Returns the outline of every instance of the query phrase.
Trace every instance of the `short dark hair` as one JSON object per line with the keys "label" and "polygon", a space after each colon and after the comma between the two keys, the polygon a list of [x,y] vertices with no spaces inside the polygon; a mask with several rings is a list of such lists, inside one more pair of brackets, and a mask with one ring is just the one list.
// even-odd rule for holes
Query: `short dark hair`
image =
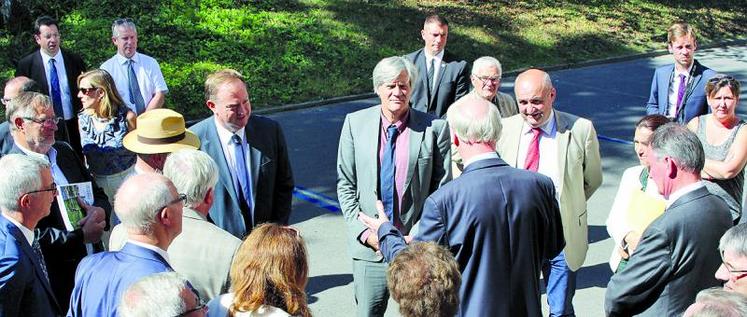
{"label": "short dark hair", "polygon": [[658,128],[663,125],[671,122],[671,120],[665,116],[660,114],[652,114],[642,117],[636,124],[636,128],[640,128],[644,127],[654,131]]}
{"label": "short dark hair", "polygon": [[40,28],[43,26],[49,26],[53,25],[58,27],[59,29],[58,21],[55,19],[49,16],[40,16],[35,20],[34,25],[34,34],[39,36],[40,32]]}
{"label": "short dark hair", "polygon": [[442,25],[448,26],[449,25],[447,19],[437,14],[431,14],[425,18],[423,25],[426,25],[430,23],[436,23]]}

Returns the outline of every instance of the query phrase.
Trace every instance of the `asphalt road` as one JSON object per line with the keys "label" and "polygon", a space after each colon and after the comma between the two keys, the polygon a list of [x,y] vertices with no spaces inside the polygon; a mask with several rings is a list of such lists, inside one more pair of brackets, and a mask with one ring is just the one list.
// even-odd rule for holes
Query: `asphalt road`
{"label": "asphalt road", "polygon": [[[574,301],[577,316],[603,316],[604,291],[611,275],[607,261],[613,245],[604,225],[623,170],[638,163],[629,143],[632,138],[634,124],[645,112],[644,105],[648,97],[651,80],[655,68],[671,62],[671,55],[551,72],[551,76],[558,93],[555,108],[575,114],[592,120],[600,137],[604,177],[604,182],[588,203],[590,248],[584,266],[579,270],[577,291]],[[300,189],[294,201],[291,222],[300,229],[308,247],[310,258],[310,279],[307,290],[310,305],[315,316],[354,316],[351,260],[347,253],[345,241],[346,229],[344,221],[336,206],[336,154],[340,131],[345,114],[379,103],[373,98],[269,115],[282,124],[287,139],[296,184]],[[699,51],[697,56],[702,63],[720,72],[736,76],[743,84],[747,82],[747,46],[733,46]],[[513,78],[504,78],[501,91],[512,93]],[[743,92],[738,112],[745,118],[745,95]],[[399,316],[395,306],[388,310],[387,316]]]}

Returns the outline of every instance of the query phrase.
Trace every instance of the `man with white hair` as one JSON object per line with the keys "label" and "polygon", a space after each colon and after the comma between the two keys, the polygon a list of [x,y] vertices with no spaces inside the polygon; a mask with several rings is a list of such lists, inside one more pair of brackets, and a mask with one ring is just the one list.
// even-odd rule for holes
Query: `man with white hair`
{"label": "man with white hair", "polygon": [[125,292],[119,305],[118,311],[121,317],[146,317],[201,316],[205,316],[207,311],[207,307],[197,294],[193,292],[190,286],[190,282],[185,279],[176,272],[165,272],[151,275],[143,278],[129,287]]}
{"label": "man with white hair", "polygon": [[[541,316],[539,272],[543,261],[555,257],[564,247],[562,227],[553,184],[549,177],[510,167],[494,151],[502,129],[499,111],[487,101],[475,95],[469,95],[452,104],[447,113],[453,137],[453,142],[466,163],[464,174],[440,188],[426,199],[415,240],[422,241],[435,241],[446,246],[454,254],[462,274],[460,293],[461,304],[457,316]],[[359,212],[359,219],[369,228],[378,234],[382,254],[389,263],[407,246],[401,232],[388,221],[388,216],[379,209],[377,219]]]}
{"label": "man with white hair", "polygon": [[719,244],[719,249],[721,256],[722,264],[716,272],[715,277],[724,282],[723,286],[725,290],[739,293],[747,297],[747,266],[747,224],[743,223],[729,229],[721,238]]}
{"label": "man with white hair", "polygon": [[[172,181],[178,191],[186,195],[183,212],[182,232],[171,244],[168,249],[169,261],[175,271],[185,276],[192,284],[202,298],[207,301],[228,291],[230,283],[229,272],[233,257],[242,241],[206,220],[214,198],[214,189],[218,179],[218,168],[212,158],[205,152],[189,149],[184,149],[170,154],[164,166],[164,175]],[[127,233],[123,225],[118,225],[113,229],[110,241],[110,250],[120,250],[126,241]]]}
{"label": "man with white hair", "polygon": [[138,35],[136,26],[133,20],[128,18],[114,20],[112,27],[112,41],[117,48],[117,54],[102,64],[100,68],[106,70],[114,80],[119,93],[128,108],[139,115],[146,111],[163,107],[168,89],[159,65],[155,59],[147,55],[137,52],[138,42]]}
{"label": "man with white hair", "polygon": [[166,250],[174,239],[182,231],[182,216],[183,202],[187,197],[183,194],[179,194],[171,181],[162,175],[154,173],[146,173],[132,176],[125,181],[117,192],[115,203],[115,209],[128,235],[128,239],[121,251],[99,253],[84,258],[78,267],[75,278],[75,286],[70,302],[70,308],[66,316],[117,316],[118,300],[127,287],[146,275],[173,270],[169,263],[169,258]]}
{"label": "man with white hair", "polygon": [[41,253],[40,247],[34,233],[37,222],[48,215],[57,189],[51,174],[49,163],[43,159],[14,154],[10,154],[0,159],[0,164],[3,168],[3,176],[0,180],[0,209],[3,213],[0,217],[0,316],[56,316],[62,313],[53,293],[47,277],[46,263]]}
{"label": "man with white hair", "polygon": [[340,138],[337,163],[337,193],[348,228],[348,248],[353,260],[354,290],[358,316],[383,316],[387,307],[388,293],[386,279],[387,265],[378,251],[378,240],[375,233],[356,220],[357,214],[362,212],[372,216],[376,214],[376,201],[381,199],[391,220],[405,234],[409,234],[419,219],[425,198],[450,179],[450,147],[448,126],[445,121],[410,107],[409,102],[413,86],[418,77],[414,65],[403,57],[389,57],[380,61],[373,70],[373,87],[380,99],[381,104],[346,115]]}
{"label": "man with white hair", "polygon": [[747,316],[747,298],[743,294],[730,292],[724,289],[718,288],[710,288],[701,291],[697,294],[695,303],[689,306],[682,317],[742,317]]}
{"label": "man with white hair", "polygon": [[513,97],[508,94],[499,91],[502,77],[502,68],[501,64],[496,58],[488,56],[484,56],[475,60],[472,65],[471,75],[470,79],[473,87],[473,92],[497,106],[502,118],[507,118],[519,113],[518,107]]}

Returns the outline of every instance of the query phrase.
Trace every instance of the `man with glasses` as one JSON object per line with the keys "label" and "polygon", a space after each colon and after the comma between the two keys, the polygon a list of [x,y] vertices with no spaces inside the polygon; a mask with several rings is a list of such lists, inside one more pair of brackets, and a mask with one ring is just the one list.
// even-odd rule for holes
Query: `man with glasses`
{"label": "man with glasses", "polygon": [[155,59],[147,55],[137,52],[138,42],[138,36],[135,23],[129,18],[115,20],[112,25],[112,41],[117,48],[117,53],[99,67],[110,73],[116,85],[118,91],[126,105],[134,112],[139,115],[148,110],[159,108],[163,106],[168,89],[158,63]]}
{"label": "man with glasses", "polygon": [[[11,100],[17,96],[20,92],[36,91],[38,90],[36,82],[24,76],[18,76],[20,77],[15,77],[7,81],[4,88],[4,93],[2,99],[2,103],[6,108]],[[7,120],[4,122],[0,123],[0,156],[8,153],[12,148],[14,143],[10,131],[10,126]]]}
{"label": "man with glasses", "polygon": [[724,282],[723,288],[728,291],[737,292],[747,297],[747,224],[743,223],[731,228],[721,237],[719,245],[719,250],[721,254],[722,263],[715,274],[716,278]]}
{"label": "man with glasses", "polygon": [[55,142],[55,131],[57,131],[57,124],[63,121],[54,115],[50,98],[42,94],[34,92],[26,92],[20,94],[9,103],[7,115],[10,122],[15,145],[10,152],[49,160],[55,184],[62,185],[91,182],[94,200],[92,206],[79,199],[79,204],[86,216],[77,224],[71,222],[67,213],[61,210],[57,201],[53,203],[50,216],[43,219],[37,226],[41,233],[39,238],[42,250],[49,266],[50,282],[63,310],[67,308],[67,300],[72,292],[75,270],[80,260],[89,253],[103,250],[100,239],[108,220],[111,206],[105,193],[95,182],[81,162],[78,156],[66,142]]}
{"label": "man with glasses", "polygon": [[34,38],[40,49],[22,58],[17,65],[15,76],[25,76],[31,78],[39,84],[43,92],[48,93],[53,103],[54,116],[63,118],[64,122],[60,125],[56,135],[57,139],[68,142],[79,155],[82,153],[78,125],[77,114],[82,108],[80,100],[76,95],[78,91],[77,80],[78,76],[86,70],[87,66],[79,56],[66,50],[61,49],[61,37],[57,21],[49,16],[42,16],[36,19],[34,26]]}
{"label": "man with glasses", "polygon": [[193,317],[206,316],[207,311],[207,307],[198,294],[194,293],[190,286],[190,282],[185,279],[177,273],[173,272],[165,272],[151,275],[142,279],[128,288],[124,294],[118,309],[121,317],[161,316],[166,317],[175,317],[188,316]]}
{"label": "man with glasses", "polygon": [[608,316],[680,316],[695,299],[698,292],[704,289],[719,285],[713,274],[719,266],[720,260],[717,247],[719,239],[732,225],[732,219],[728,207],[724,201],[707,190],[700,177],[705,160],[702,146],[696,135],[685,127],[675,123],[670,123],[657,129],[652,136],[648,157],[650,168],[650,178],[655,182],[660,193],[666,200],[666,211],[651,223],[643,233],[638,245],[630,251],[629,261],[625,269],[614,274],[607,287],[605,298],[605,310]]}
{"label": "man with glasses", "polygon": [[502,75],[502,66],[498,60],[489,56],[484,56],[477,59],[473,62],[470,79],[473,87],[473,92],[497,106],[502,118],[507,118],[519,113],[519,109],[514,98],[510,95],[499,91]]}
{"label": "man with glasses", "polygon": [[38,239],[34,232],[39,221],[50,213],[50,208],[56,192],[56,186],[52,177],[49,163],[42,159],[15,154],[3,156],[0,160],[4,175],[0,179],[0,209],[2,213],[0,219],[0,316],[59,316],[62,312],[49,284],[47,273],[47,265],[40,251]]}
{"label": "man with glasses", "polygon": [[117,316],[117,307],[124,292],[129,286],[145,276],[156,273],[172,271],[167,251],[172,241],[182,232],[182,222],[183,204],[186,198],[186,194],[179,194],[171,181],[162,175],[154,173],[146,173],[132,176],[125,181],[117,192],[115,202],[115,210],[128,235],[127,241],[120,251],[100,253],[88,256],[81,261],[75,276],[75,286],[70,302],[70,308],[66,316]]}

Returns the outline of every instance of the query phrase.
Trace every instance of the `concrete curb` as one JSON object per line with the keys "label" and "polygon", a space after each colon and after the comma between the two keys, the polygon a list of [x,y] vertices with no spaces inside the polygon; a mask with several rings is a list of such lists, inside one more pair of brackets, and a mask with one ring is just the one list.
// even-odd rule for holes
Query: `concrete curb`
{"label": "concrete curb", "polygon": [[[664,49],[649,52],[620,56],[573,63],[547,66],[535,66],[547,71],[554,71],[585,67],[622,62],[637,59],[654,57],[669,54],[668,50]],[[275,113],[309,108],[336,103],[371,98],[376,96],[374,92],[361,94],[329,98],[293,104],[277,106],[260,109],[252,112],[265,115]],[[735,39],[700,46],[698,50],[738,45],[743,45],[747,44],[747,38],[737,38]],[[519,69],[512,70],[503,74],[503,78],[512,78],[532,67],[527,67]]]}

